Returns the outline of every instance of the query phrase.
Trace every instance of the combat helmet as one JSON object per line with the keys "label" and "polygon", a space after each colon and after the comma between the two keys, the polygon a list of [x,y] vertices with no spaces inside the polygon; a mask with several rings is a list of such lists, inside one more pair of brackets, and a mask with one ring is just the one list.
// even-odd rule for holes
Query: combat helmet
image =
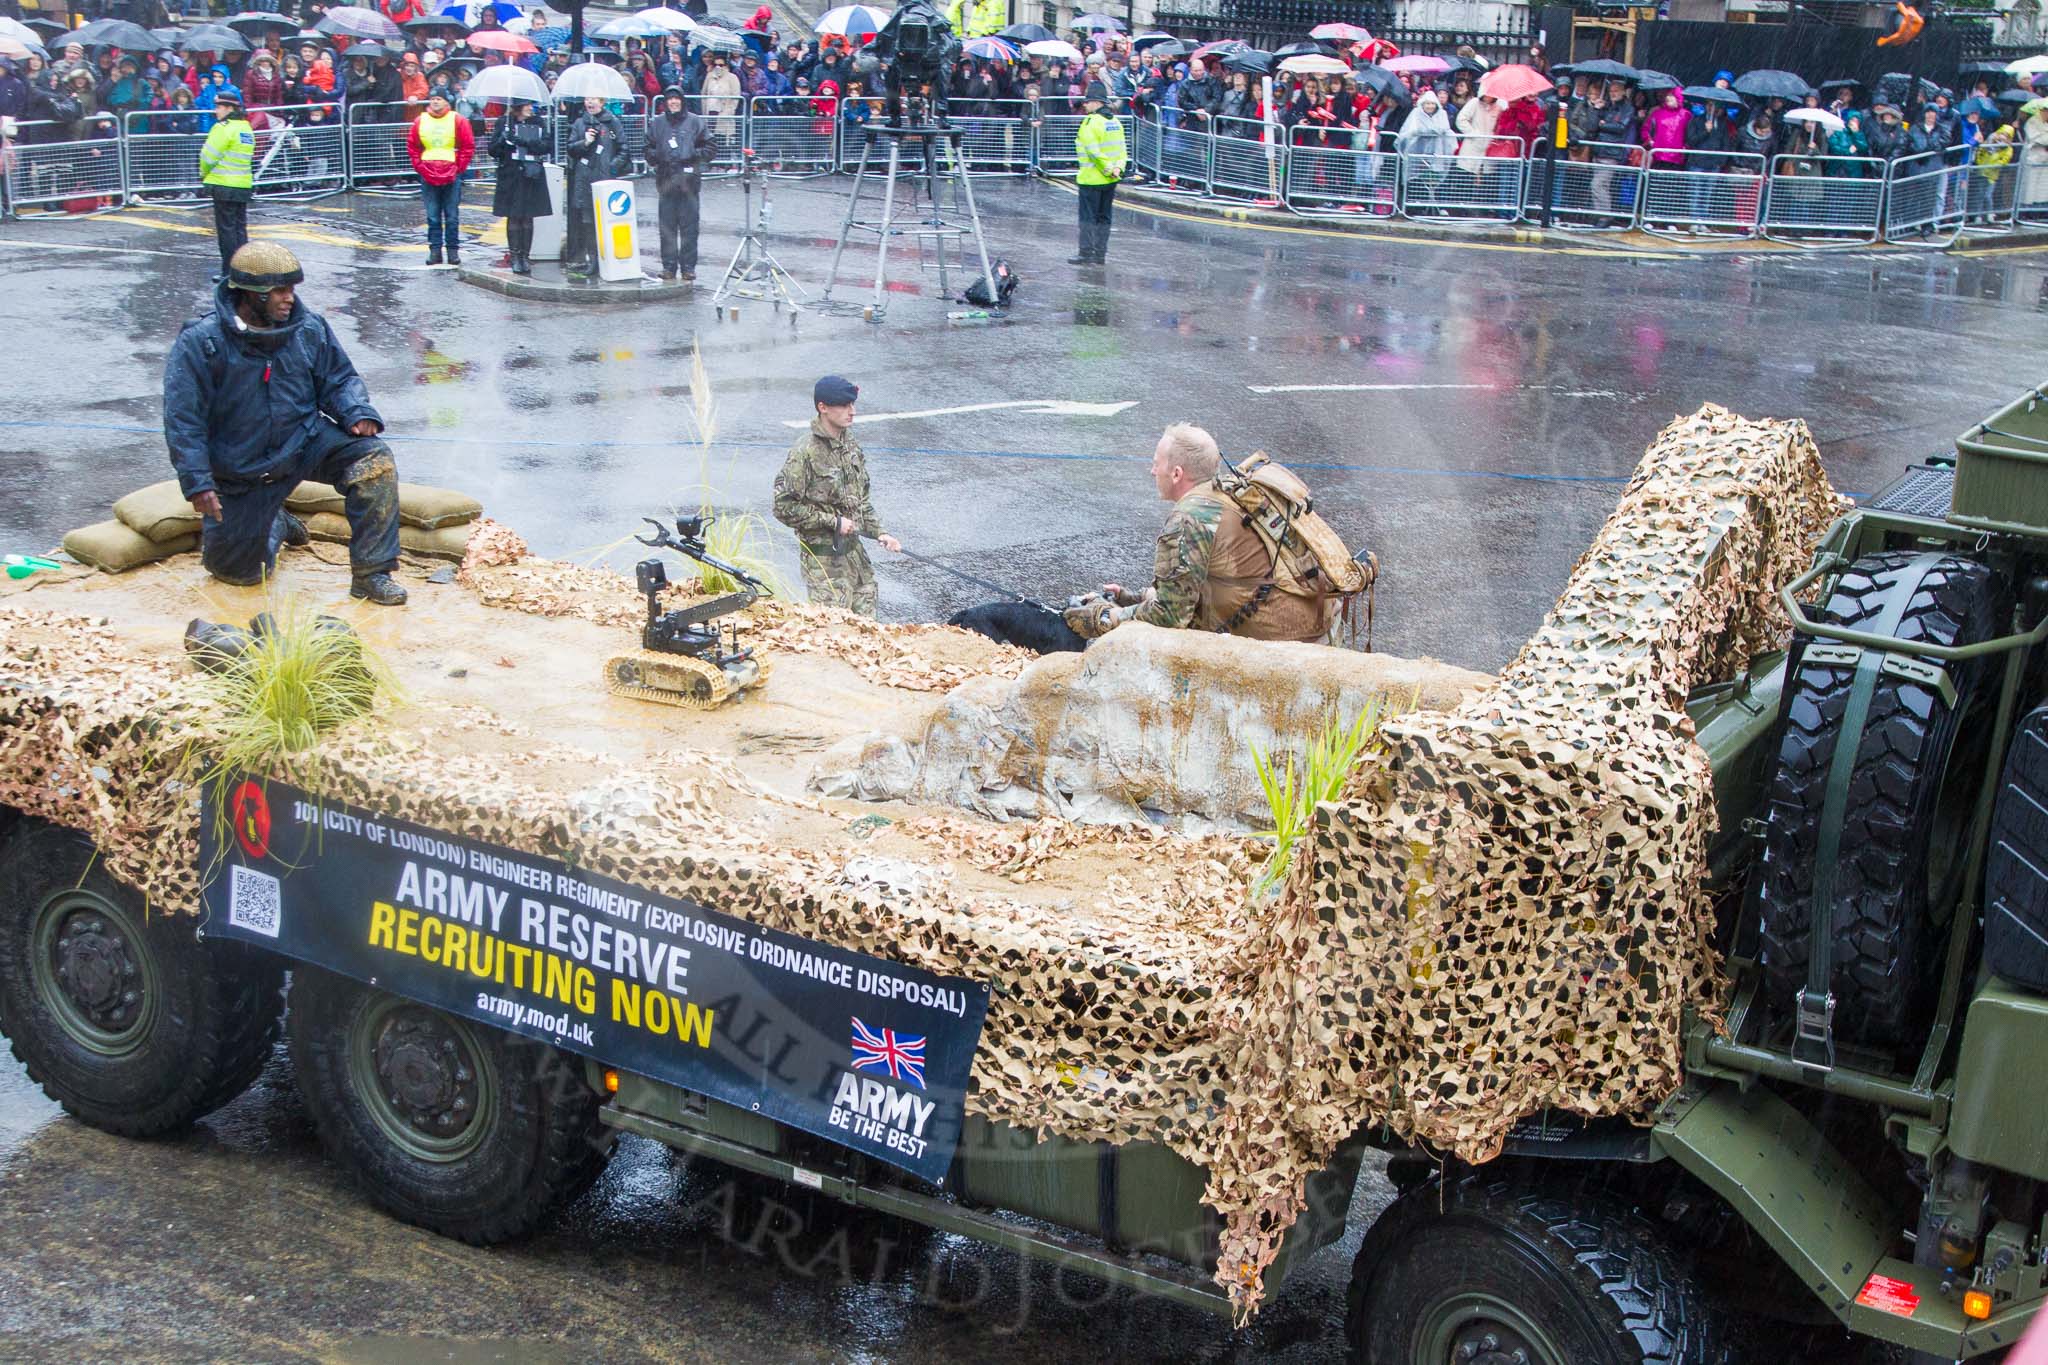
{"label": "combat helmet", "polygon": [[274,288],[301,283],[305,279],[302,267],[293,253],[286,246],[270,241],[251,241],[236,250],[229,263],[228,282],[229,288],[263,294]]}

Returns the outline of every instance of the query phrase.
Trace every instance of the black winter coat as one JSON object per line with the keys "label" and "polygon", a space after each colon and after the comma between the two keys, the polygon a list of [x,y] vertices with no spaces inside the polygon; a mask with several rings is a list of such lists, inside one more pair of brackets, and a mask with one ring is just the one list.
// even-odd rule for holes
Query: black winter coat
{"label": "black winter coat", "polygon": [[655,174],[658,192],[684,191],[693,193],[701,191],[703,173],[716,152],[716,140],[706,119],[687,108],[673,116],[664,111],[653,116],[647,124],[646,159]]}
{"label": "black winter coat", "polygon": [[1611,104],[1599,111],[1594,140],[1599,144],[1612,144],[1590,148],[1593,160],[1608,163],[1625,162],[1629,154],[1626,148],[1637,144],[1638,120],[1634,107],[1624,102]]}
{"label": "black winter coat", "polygon": [[1881,121],[1874,121],[1866,124],[1866,135],[1870,156],[1887,161],[1894,160],[1906,153],[1907,129],[1902,123],[1886,124]]}
{"label": "black winter coat", "polygon": [[187,323],[173,344],[165,366],[163,407],[166,441],[180,489],[188,499],[201,491],[256,486],[273,472],[292,465],[322,421],[346,429],[364,419],[383,423],[355,369],[325,320],[298,301],[288,322],[258,334],[249,333],[235,313],[232,293],[224,281],[216,287],[214,313]]}
{"label": "black winter coat", "polygon": [[548,128],[538,117],[520,121],[509,112],[499,117],[487,149],[498,165],[491,210],[501,217],[544,218],[553,211],[544,168],[551,149]]}
{"label": "black winter coat", "polygon": [[[567,141],[571,202],[580,208],[588,204],[590,187],[598,181],[616,178],[625,174],[630,164],[626,150],[623,129],[618,119],[608,108],[595,115],[583,114],[573,122]],[[593,142],[585,134],[594,127],[599,135]]]}
{"label": "black winter coat", "polygon": [[1702,154],[1687,159],[1683,169],[1704,172],[1720,172],[1726,165],[1726,160],[1710,153],[1731,151],[1733,144],[1727,120],[1715,114],[1693,118],[1687,125],[1685,137],[1688,150]]}
{"label": "black winter coat", "polygon": [[1780,142],[1774,127],[1770,132],[1759,135],[1752,122],[1745,121],[1736,131],[1734,137],[1734,151],[1764,157],[1767,173],[1774,169],[1770,167],[1770,159],[1777,151]]}

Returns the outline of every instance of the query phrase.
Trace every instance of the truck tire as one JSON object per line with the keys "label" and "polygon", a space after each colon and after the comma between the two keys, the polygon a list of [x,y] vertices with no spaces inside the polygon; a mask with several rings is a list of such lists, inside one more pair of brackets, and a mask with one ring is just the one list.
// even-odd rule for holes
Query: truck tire
{"label": "truck tire", "polygon": [[93,841],[78,832],[39,820],[21,819],[0,851],[0,1023],[15,1056],[50,1097],[85,1124],[122,1136],[152,1137],[180,1130],[242,1094],[260,1073],[278,1039],[283,1007],[284,968],[281,960],[238,943],[199,940],[195,918],[149,911],[139,894],[114,880],[99,862]]}
{"label": "truck tire", "polygon": [[[1980,660],[1948,669],[1957,696],[1952,706],[1932,687],[1886,673],[1877,679],[1844,805],[1835,891],[1832,955],[1836,1034],[1844,1041],[1879,1050],[1910,1044],[1932,974],[1928,940],[1931,910],[1930,851],[1954,847],[1961,832],[1940,833],[1950,810],[1942,798],[1961,722],[1985,693],[1994,673]],[[1769,791],[1760,907],[1761,961],[1768,1006],[1782,1016],[1806,982],[1811,934],[1811,902],[1827,784],[1855,669],[1806,663],[1803,637],[1790,661],[1779,760]],[[2004,619],[2003,594],[1987,566],[1949,555],[1926,565],[1912,552],[1890,551],[1861,557],[1841,576],[1823,611],[1823,620],[1866,630],[1875,625],[1887,595],[1910,577],[1919,581],[1894,632],[1897,638],[1947,646],[1993,638]]]}
{"label": "truck tire", "polygon": [[599,1119],[600,1098],[586,1082],[582,1062],[543,1044],[460,1019],[323,970],[303,968],[295,973],[288,1028],[300,1088],[328,1157],[351,1174],[371,1200],[400,1220],[479,1246],[525,1236],[594,1183],[610,1157],[614,1135]]}
{"label": "truck tire", "polygon": [[1724,1322],[1690,1272],[1690,1266],[1647,1219],[1611,1196],[1530,1188],[1475,1174],[1445,1185],[1432,1181],[1397,1199],[1369,1228],[1354,1263],[1348,1293],[1347,1338],[1357,1365],[1720,1365],[1732,1358]]}

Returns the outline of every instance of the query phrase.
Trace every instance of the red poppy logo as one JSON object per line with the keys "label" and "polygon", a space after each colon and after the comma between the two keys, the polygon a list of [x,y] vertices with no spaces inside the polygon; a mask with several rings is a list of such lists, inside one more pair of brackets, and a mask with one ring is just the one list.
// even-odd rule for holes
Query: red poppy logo
{"label": "red poppy logo", "polygon": [[254,860],[267,856],[271,825],[271,815],[264,791],[255,781],[246,780],[235,790],[231,804],[231,812],[236,838],[246,855]]}

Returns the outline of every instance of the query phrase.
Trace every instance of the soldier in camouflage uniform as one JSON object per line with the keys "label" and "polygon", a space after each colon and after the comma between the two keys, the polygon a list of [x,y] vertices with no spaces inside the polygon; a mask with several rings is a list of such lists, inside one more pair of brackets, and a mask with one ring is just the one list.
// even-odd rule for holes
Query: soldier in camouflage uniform
{"label": "soldier in camouflage uniform", "polygon": [[850,434],[858,388],[845,378],[828,374],[814,388],[814,417],[809,432],[793,445],[773,485],[773,515],[798,537],[803,577],[811,602],[875,616],[878,590],[873,569],[859,538],[870,537],[892,552],[901,551],[900,541],[881,530],[871,499],[869,478],[862,450]]}

